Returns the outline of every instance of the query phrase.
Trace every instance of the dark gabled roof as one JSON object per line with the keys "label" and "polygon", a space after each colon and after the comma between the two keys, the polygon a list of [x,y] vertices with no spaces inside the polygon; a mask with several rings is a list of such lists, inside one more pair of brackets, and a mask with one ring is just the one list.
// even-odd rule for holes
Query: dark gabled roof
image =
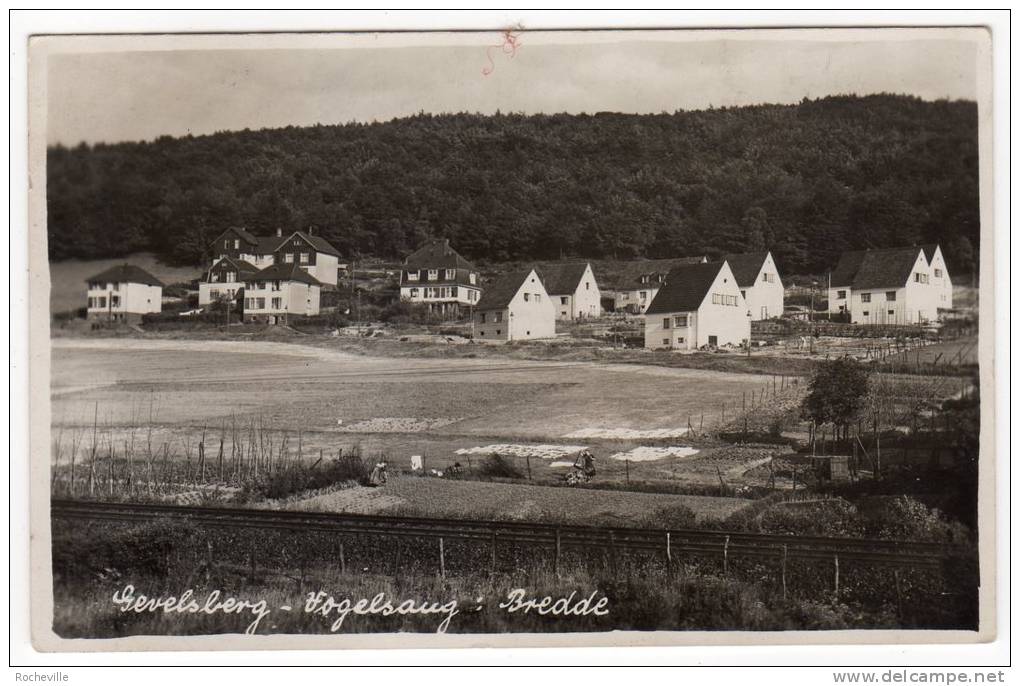
{"label": "dark gabled roof", "polygon": [[276,263],[265,268],[257,272],[248,279],[250,281],[296,281],[312,285],[322,285],[320,282],[303,269],[296,263]]}
{"label": "dark gabled roof", "polygon": [[[660,283],[654,277],[659,274],[666,276],[673,268],[686,265],[698,264],[707,262],[707,258],[703,256],[664,259],[644,260],[635,260],[614,266],[613,273],[606,282],[610,285],[604,287],[608,290],[631,290]],[[647,284],[640,281],[642,276],[648,276],[652,277]]]}
{"label": "dark gabled roof", "polygon": [[670,271],[664,283],[647,309],[646,314],[681,312],[691,312],[699,309],[725,262],[714,262],[680,266]]}
{"label": "dark gabled roof", "polygon": [[449,239],[436,239],[428,242],[406,258],[404,263],[406,267],[415,268],[459,268],[477,271],[476,267],[457,253],[449,244]]}
{"label": "dark gabled roof", "polygon": [[581,280],[589,265],[587,262],[577,262],[543,266],[538,271],[546,290],[549,295],[567,295],[572,294],[576,291]]}
{"label": "dark gabled roof", "polygon": [[284,239],[283,237],[275,236],[261,236],[257,238],[254,253],[258,255],[272,255],[281,246]]}
{"label": "dark gabled roof", "polygon": [[854,251],[843,253],[837,266],[831,275],[830,286],[836,288],[866,289],[904,286],[908,280],[922,247],[908,247],[876,250]]}
{"label": "dark gabled roof", "polygon": [[491,282],[484,285],[482,296],[476,306],[476,310],[489,310],[506,308],[534,270],[528,269],[511,272],[501,275]]}
{"label": "dark gabled roof", "polygon": [[281,240],[280,245],[294,235],[298,235],[314,247],[320,252],[338,257],[340,256],[340,252],[326,240],[320,236],[300,231],[296,231],[289,236]]}
{"label": "dark gabled roof", "polygon": [[234,258],[227,256],[218,261],[207,270],[205,278],[208,279],[208,275],[215,269],[219,268],[225,263],[234,267],[238,274],[238,280],[244,280],[244,277],[253,275],[259,271],[258,267],[244,260]]}
{"label": "dark gabled roof", "polygon": [[753,287],[768,255],[768,251],[749,253],[724,255],[721,260],[728,263],[740,288]]}
{"label": "dark gabled roof", "polygon": [[165,285],[148,272],[138,266],[126,264],[114,266],[86,279],[86,282],[134,283],[163,287]]}
{"label": "dark gabled roof", "polygon": [[853,280],[856,275],[867,252],[863,250],[843,252],[839,261],[830,276],[830,286],[835,288],[852,287]]}
{"label": "dark gabled roof", "polygon": [[226,229],[218,236],[216,240],[228,233],[233,232],[246,242],[253,245],[257,243],[258,238],[242,227],[231,226]]}

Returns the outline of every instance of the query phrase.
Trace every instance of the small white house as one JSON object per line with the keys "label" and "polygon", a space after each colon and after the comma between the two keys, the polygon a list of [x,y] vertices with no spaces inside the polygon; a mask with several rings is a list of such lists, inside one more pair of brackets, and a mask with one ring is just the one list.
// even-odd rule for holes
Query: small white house
{"label": "small white house", "polygon": [[143,314],[161,312],[163,283],[146,271],[134,265],[124,264],[112,267],[87,279],[87,304],[86,313],[87,319],[123,322],[139,322]]}
{"label": "small white house", "polygon": [[[828,309],[831,314],[848,314],[851,322],[856,324],[905,325],[921,324],[937,320],[938,310],[952,307],[951,283],[938,245],[928,250],[921,247],[914,247],[844,252],[830,277],[828,291]],[[929,255],[939,263],[938,268],[929,262]],[[937,280],[934,275],[937,268],[939,273]]]}
{"label": "small white house", "polygon": [[487,284],[484,292],[476,307],[474,318],[474,334],[477,341],[484,342],[509,342],[519,340],[550,338],[555,336],[555,308],[540,277],[534,269],[506,274]]}
{"label": "small white house", "polygon": [[406,258],[400,274],[400,296],[402,301],[427,305],[429,309],[436,312],[454,314],[462,308],[476,307],[481,296],[482,290],[477,268],[454,250],[447,239],[430,241]]}
{"label": "small white house", "polygon": [[756,321],[782,316],[784,312],[784,288],[776,265],[770,251],[727,255],[722,259],[729,264],[748,308],[750,319]]}
{"label": "small white house", "polygon": [[232,302],[239,297],[244,288],[245,282],[260,270],[246,261],[230,257],[226,257],[219,260],[207,271],[199,285],[199,305],[204,307],[217,302]]}
{"label": "small white house", "polygon": [[540,277],[555,307],[556,319],[561,320],[572,320],[598,317],[601,313],[601,293],[590,263],[568,263],[542,267]]}
{"label": "small white house", "polygon": [[693,350],[704,347],[737,346],[750,339],[750,318],[735,277],[726,261],[683,266],[672,270],[645,313],[645,347],[651,349]]}
{"label": "small white house", "polygon": [[244,322],[257,323],[275,325],[286,325],[296,317],[312,316],[320,313],[320,297],[322,284],[296,264],[274,264],[248,277],[245,283],[244,300]]}

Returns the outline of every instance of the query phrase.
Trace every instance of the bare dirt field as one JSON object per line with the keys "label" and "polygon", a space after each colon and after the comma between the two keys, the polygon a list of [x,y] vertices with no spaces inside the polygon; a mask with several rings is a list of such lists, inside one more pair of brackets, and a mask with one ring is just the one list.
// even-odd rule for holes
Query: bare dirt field
{"label": "bare dirt field", "polygon": [[[768,377],[689,369],[626,365],[486,359],[377,358],[288,343],[97,338],[57,338],[52,343],[52,388],[54,432],[90,431],[94,421],[119,446],[153,425],[152,442],[158,447],[168,442],[170,455],[181,454],[184,441],[195,443],[204,431],[210,451],[222,439],[229,444],[232,427],[257,423],[273,431],[288,432],[291,451],[300,445],[305,457],[357,449],[368,457],[387,457],[396,468],[408,469],[410,455],[424,455],[427,468],[445,469],[456,461],[477,464],[487,456],[489,445],[515,445],[510,456],[519,470],[537,482],[561,479],[579,448],[589,448],[598,456],[600,474],[609,479],[685,479],[684,466],[693,459],[689,450],[661,451],[662,459],[648,459],[651,451],[637,451],[642,460],[609,459],[613,455],[651,447],[683,448],[691,444],[677,427],[708,428],[719,420],[724,402],[732,414],[746,392],[763,387]],[[541,446],[566,446],[565,450],[548,450]]]}

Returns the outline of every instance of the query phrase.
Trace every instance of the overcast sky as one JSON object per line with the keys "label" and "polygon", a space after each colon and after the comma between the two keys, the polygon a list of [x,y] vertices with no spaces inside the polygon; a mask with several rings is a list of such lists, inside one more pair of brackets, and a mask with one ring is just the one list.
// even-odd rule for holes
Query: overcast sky
{"label": "overcast sky", "polygon": [[976,99],[976,50],[973,42],[949,40],[900,40],[877,42],[702,40],[690,42],[648,40],[576,45],[542,44],[535,34],[523,34],[514,58],[480,45],[346,49],[180,50],[51,54],[49,60],[47,141],[68,144],[152,139],[160,135],[206,134],[221,130],[386,120],[419,112],[615,112],[645,113],[762,103],[790,103],[831,94],[910,93],[925,98]]}

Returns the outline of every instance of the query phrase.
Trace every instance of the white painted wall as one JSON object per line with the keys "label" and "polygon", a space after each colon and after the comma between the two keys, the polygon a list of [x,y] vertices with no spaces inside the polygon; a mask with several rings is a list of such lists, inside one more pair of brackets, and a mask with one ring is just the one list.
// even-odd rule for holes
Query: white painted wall
{"label": "white painted wall", "polygon": [[[140,314],[161,312],[162,302],[162,288],[158,286],[152,286],[136,283],[104,283],[95,288],[88,288],[86,297],[92,300],[92,306],[87,308],[87,313],[95,316],[102,313],[125,314]],[[112,305],[114,295],[118,298],[118,305]],[[106,305],[99,305],[100,298]]]}
{"label": "white painted wall", "polygon": [[[484,342],[508,342],[518,340],[550,338],[555,337],[555,310],[554,305],[537,274],[533,269],[525,279],[506,309],[500,310],[492,310],[475,313],[475,335],[477,340]],[[496,323],[497,313],[501,321]]]}
{"label": "white painted wall", "polygon": [[309,273],[319,281],[324,284],[337,285],[338,279],[338,269],[339,261],[337,257],[332,255],[317,251],[315,255],[316,265],[300,265]]}
{"label": "white painted wall", "polygon": [[[940,246],[935,251],[930,264],[931,272],[931,284],[935,292],[935,304],[937,309],[953,309],[953,286]],[[941,275],[936,275],[937,271]]]}
{"label": "white painted wall", "polygon": [[637,305],[639,313],[644,313],[655,297],[661,285],[658,283],[653,283],[640,288],[613,291],[614,303],[614,311],[621,311],[628,306],[633,305]]}
{"label": "white painted wall", "polygon": [[426,295],[426,287],[430,293],[437,288],[453,288],[453,286],[433,286],[427,281],[423,282],[406,282],[401,285],[401,300],[416,303],[456,303],[467,306],[476,304],[481,296],[481,288],[461,285],[456,285],[457,291],[456,296]]}
{"label": "white painted wall", "polygon": [[[244,310],[245,315],[276,315],[285,314],[310,316],[319,314],[321,287],[296,281],[281,281],[279,290],[273,290],[271,281],[265,283],[265,288],[258,288],[256,283],[252,288],[246,288]],[[273,298],[279,298],[279,305],[274,307]],[[263,306],[259,308],[258,303],[259,298],[263,299]]]}
{"label": "white painted wall", "polygon": [[221,282],[215,283],[199,282],[199,306],[207,306],[217,301],[218,299],[214,292],[218,293],[220,298],[226,297],[232,300],[236,294],[238,290],[242,289],[244,284],[240,282]]}
{"label": "white painted wall", "polygon": [[766,257],[753,285],[743,289],[744,296],[752,321],[757,321],[782,316],[784,309],[784,288],[776,266],[770,252]]}

